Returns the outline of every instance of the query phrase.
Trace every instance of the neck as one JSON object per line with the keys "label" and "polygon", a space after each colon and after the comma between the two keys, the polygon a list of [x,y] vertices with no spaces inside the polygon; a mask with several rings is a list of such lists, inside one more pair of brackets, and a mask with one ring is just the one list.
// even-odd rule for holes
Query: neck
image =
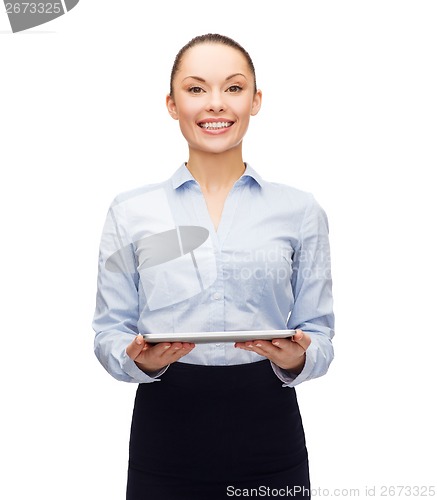
{"label": "neck", "polygon": [[244,172],[245,166],[242,157],[241,149],[236,151],[232,150],[217,154],[205,153],[197,151],[190,151],[187,167],[193,176],[201,186],[202,190],[209,192],[218,192],[224,190],[230,189],[235,182],[239,179]]}

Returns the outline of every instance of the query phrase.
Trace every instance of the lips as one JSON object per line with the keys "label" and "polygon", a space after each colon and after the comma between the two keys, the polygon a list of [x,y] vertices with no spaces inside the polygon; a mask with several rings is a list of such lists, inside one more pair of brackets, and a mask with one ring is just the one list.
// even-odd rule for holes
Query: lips
{"label": "lips", "polygon": [[221,130],[230,128],[234,123],[232,120],[225,119],[221,118],[223,119],[206,119],[201,121],[197,123],[198,126],[205,130],[210,130],[212,131],[217,130]]}

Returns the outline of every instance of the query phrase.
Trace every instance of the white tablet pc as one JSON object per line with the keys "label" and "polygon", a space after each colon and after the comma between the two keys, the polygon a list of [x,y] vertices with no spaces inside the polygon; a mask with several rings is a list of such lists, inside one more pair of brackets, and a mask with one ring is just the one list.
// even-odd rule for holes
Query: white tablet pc
{"label": "white tablet pc", "polygon": [[214,332],[195,332],[173,333],[153,333],[143,334],[143,338],[149,343],[172,342],[210,343],[225,342],[241,342],[253,340],[270,340],[282,338],[290,338],[295,334],[295,330],[252,330],[250,331],[236,331]]}

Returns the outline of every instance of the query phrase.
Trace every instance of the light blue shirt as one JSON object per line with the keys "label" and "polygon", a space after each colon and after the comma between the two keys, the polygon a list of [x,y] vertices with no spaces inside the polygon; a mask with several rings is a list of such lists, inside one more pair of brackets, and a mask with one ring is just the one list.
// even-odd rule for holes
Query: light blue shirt
{"label": "light blue shirt", "polygon": [[[234,184],[225,202],[218,230],[214,228],[199,184],[184,164],[167,181],[143,187],[118,195],[109,208],[101,239],[95,316],[93,323],[96,356],[108,372],[118,380],[137,383],[156,382],[166,368],[153,378],[146,374],[126,355],[126,348],[138,333],[289,329],[300,329],[309,334],[312,341],[306,353],[305,367],[297,377],[271,363],[272,368],[284,385],[293,386],[326,373],[333,358],[332,338],[334,326],[327,217],[312,195],[283,184],[267,182],[248,164],[244,173]],[[229,365],[249,363],[265,359],[255,353],[235,348],[233,343],[197,344],[180,362],[205,365]]]}

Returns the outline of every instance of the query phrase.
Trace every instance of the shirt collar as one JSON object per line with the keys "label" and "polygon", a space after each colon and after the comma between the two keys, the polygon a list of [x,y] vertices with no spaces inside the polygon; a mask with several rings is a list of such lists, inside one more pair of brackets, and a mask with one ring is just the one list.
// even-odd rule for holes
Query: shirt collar
{"label": "shirt collar", "polygon": [[[197,183],[195,179],[184,163],[175,171],[170,180],[172,184],[173,189],[177,189],[184,184],[191,181]],[[242,175],[239,180],[243,180],[245,178],[251,178],[261,187],[263,187],[264,182],[261,176],[247,163],[245,163],[246,167],[245,171]]]}

